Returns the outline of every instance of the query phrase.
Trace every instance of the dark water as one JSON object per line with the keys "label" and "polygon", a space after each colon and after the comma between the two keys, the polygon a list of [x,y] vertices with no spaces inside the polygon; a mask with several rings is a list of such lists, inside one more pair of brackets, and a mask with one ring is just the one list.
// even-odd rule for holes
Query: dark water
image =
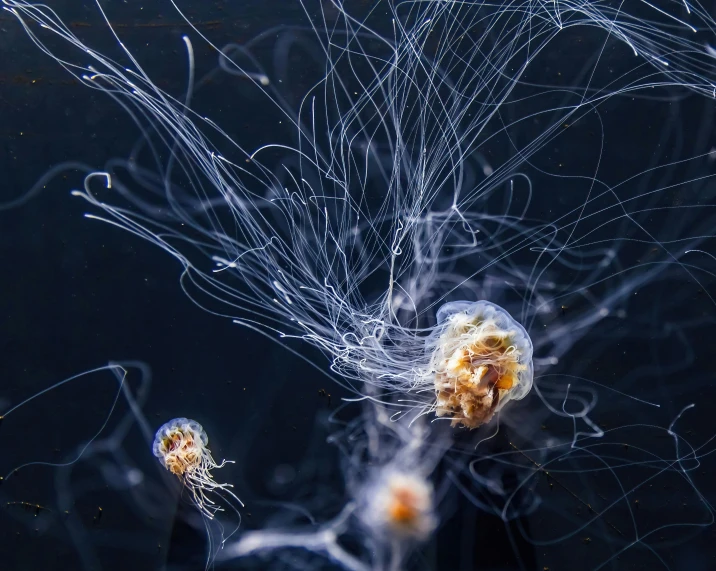
{"label": "dark water", "polygon": [[[184,416],[198,420],[211,436],[213,456],[237,461],[222,471],[221,479],[233,483],[245,504],[242,527],[260,527],[281,502],[298,503],[318,494],[325,514],[337,513],[343,500],[337,448],[325,441],[331,431],[326,419],[346,393],[310,365],[273,342],[193,306],[178,286],[179,265],[159,250],[108,225],[83,218],[88,205],[68,192],[82,186],[82,172],[72,168],[53,178],[32,199],[0,213],[0,343],[0,411],[69,376],[114,361],[137,360],[151,367],[151,383],[141,410],[154,429],[170,418]],[[100,454],[91,462],[76,464],[69,487],[50,466],[28,466],[0,487],[0,569],[204,569],[205,535],[187,523],[197,516],[157,463],[139,429],[135,426],[112,444],[149,484],[136,497],[122,472]],[[21,196],[55,165],[76,160],[100,170],[110,158],[126,156],[139,135],[120,109],[103,94],[86,89],[32,45],[17,22],[6,13],[0,16],[0,117],[2,202]],[[650,309],[679,291],[673,322],[698,324],[686,343],[695,355],[673,375],[666,364],[682,347],[652,339],[624,340],[622,354],[591,355],[587,363],[574,356],[571,371],[590,372],[600,380],[622,378],[641,366],[648,368],[631,392],[664,404],[652,420],[666,426],[687,403],[699,405],[681,428],[703,443],[716,431],[710,407],[716,400],[712,343],[714,308],[707,295],[714,277],[703,272],[700,285],[685,276],[648,290],[647,299],[632,302],[632,314],[650,328]],[[460,498],[447,499],[446,522],[415,565],[415,569],[560,570],[592,569],[633,535],[637,521],[606,514],[594,530],[543,548],[522,540],[520,530],[551,525],[548,513],[504,523]],[[675,103],[643,100],[636,104],[623,97],[609,103],[602,112],[606,133],[603,177],[614,182],[658,164],[710,150],[713,102],[689,96]],[[65,462],[101,427],[118,389],[114,378],[105,372],[69,384],[37,400],[0,424],[1,473],[28,461]],[[112,21],[128,45],[143,52],[142,64],[164,90],[181,94],[186,82],[186,63],[181,36],[188,31],[169,6],[161,8],[112,2]],[[219,2],[194,6],[188,13],[217,45],[245,41],[273,25],[300,21],[301,13],[292,3],[243,2],[239,5]],[[715,529],[707,525],[661,531],[660,561],[644,546],[610,562],[606,569],[716,569]],[[714,460],[707,456],[691,475],[704,497],[695,498],[683,476],[667,484],[650,480],[639,497],[669,521],[693,509],[692,522],[709,523],[702,506],[713,497]],[[273,129],[271,108],[235,87],[237,93],[225,92],[212,117],[235,137],[263,137]],[[81,39],[105,54],[117,49],[92,4],[61,8],[61,17]],[[556,484],[548,500],[555,514],[580,513],[581,498],[599,490],[582,489],[578,480],[565,487]],[[584,128],[585,146],[557,149],[566,164],[589,160],[591,128]],[[702,193],[703,217],[712,216],[714,190],[704,183],[675,188],[674,193]],[[605,403],[604,425],[631,423],[630,412]],[[121,400],[101,437],[109,437],[130,412]],[[688,178],[686,166],[653,177],[654,184]],[[558,65],[569,66],[569,54],[557,53],[554,68],[543,62],[543,73],[553,79]],[[211,70],[212,51],[197,49],[197,68]],[[328,560],[306,558],[304,569],[335,568]],[[306,357],[324,367],[323,357],[305,346],[292,345]],[[619,477],[644,481],[635,466]],[[141,375],[133,370],[129,386],[140,387]],[[535,197],[549,211],[553,197]],[[704,161],[698,172],[708,177],[712,166]],[[288,568],[291,555],[271,568]],[[212,101],[199,96],[199,104],[211,109]],[[234,568],[250,568],[239,560]]]}

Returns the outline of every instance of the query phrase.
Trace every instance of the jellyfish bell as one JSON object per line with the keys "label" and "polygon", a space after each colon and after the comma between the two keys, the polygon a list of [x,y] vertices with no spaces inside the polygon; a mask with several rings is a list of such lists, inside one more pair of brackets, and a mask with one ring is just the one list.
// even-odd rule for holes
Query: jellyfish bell
{"label": "jellyfish bell", "polygon": [[201,425],[195,421],[184,418],[176,418],[162,425],[157,431],[153,445],[153,453],[169,471],[178,476],[183,476],[196,470],[201,463],[213,462],[213,459],[207,460],[211,455],[207,447],[208,443],[208,436]]}
{"label": "jellyfish bell", "polygon": [[472,429],[486,423],[511,400],[520,400],[528,394],[533,384],[532,343],[525,329],[502,308],[487,301],[468,302],[461,301],[445,303],[437,312],[438,325],[425,344],[430,356],[430,369],[433,373],[436,398],[435,411],[437,416],[450,418],[452,426],[461,425]]}
{"label": "jellyfish bell", "polygon": [[366,500],[359,515],[364,525],[392,540],[410,540],[425,541],[435,529],[438,523],[434,510],[434,492],[431,483],[421,475],[391,468],[386,468],[379,471],[365,491]]}

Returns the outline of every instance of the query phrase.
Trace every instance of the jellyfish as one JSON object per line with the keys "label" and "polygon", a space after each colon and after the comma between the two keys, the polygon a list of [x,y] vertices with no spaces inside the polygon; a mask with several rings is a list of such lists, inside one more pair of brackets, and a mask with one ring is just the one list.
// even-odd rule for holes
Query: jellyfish
{"label": "jellyfish", "polygon": [[434,493],[431,483],[414,474],[388,471],[377,476],[372,493],[367,491],[365,495],[369,498],[363,514],[365,525],[378,532],[393,536],[426,540],[438,525],[434,513]]}
{"label": "jellyfish", "polygon": [[[345,510],[306,531],[273,527],[249,531],[225,552],[226,557],[303,546],[351,569],[366,568],[338,539],[347,535],[366,547],[364,558],[401,562],[445,520],[431,494],[445,482],[486,513],[494,515],[535,547],[562,545],[588,530],[618,529],[616,540],[601,532],[605,548],[594,568],[642,547],[663,563],[650,539],[677,527],[673,513],[640,520],[633,514],[634,493],[657,478],[678,479],[698,507],[680,523],[691,532],[714,518],[691,474],[709,453],[709,440],[695,446],[681,434],[692,404],[667,399],[693,396],[694,382],[673,387],[667,381],[691,369],[697,332],[708,327],[708,312],[685,319],[692,290],[671,283],[699,287],[706,306],[712,308],[713,191],[708,185],[706,132],[700,127],[696,150],[686,149],[677,120],[646,117],[664,139],[649,145],[624,143],[632,133],[616,115],[644,113],[645,103],[663,98],[664,108],[697,101],[709,107],[715,90],[710,47],[690,34],[715,35],[716,22],[700,4],[687,4],[686,14],[648,4],[635,8],[569,4],[530,6],[463,2],[381,3],[386,10],[335,3],[298,2],[309,23],[269,30],[244,43],[220,47],[175,4],[176,17],[191,30],[183,38],[189,80],[182,93],[164,90],[103,11],[101,15],[118,46],[116,61],[90,47],[48,6],[5,0],[4,5],[36,43],[80,83],[117,101],[138,128],[139,139],[130,156],[89,172],[74,196],[86,200],[89,218],[113,225],[160,248],[180,264],[180,287],[196,305],[257,334],[271,338],[330,377],[366,409],[345,440]],[[272,128],[236,131],[211,113],[224,107],[248,115],[233,93],[219,89],[209,109],[201,108],[196,89],[211,90],[217,73],[271,108]],[[560,525],[539,526],[533,535],[521,523],[546,505],[560,515]],[[203,75],[198,68],[194,42],[213,50],[219,63]],[[618,356],[628,370],[615,378],[603,378],[602,369]],[[573,518],[570,501],[590,514],[575,527]],[[53,47],[58,38],[75,52],[61,58]],[[564,507],[540,488],[561,488]],[[621,508],[628,525],[614,525],[609,518]],[[298,341],[323,354],[323,362],[296,346]],[[668,437],[655,445],[646,432]]]}
{"label": "jellyfish", "polygon": [[211,472],[233,462],[224,460],[219,464],[214,460],[208,446],[208,436],[201,425],[195,421],[185,418],[176,418],[162,425],[157,431],[152,447],[153,454],[168,471],[179,477],[190,492],[197,508],[209,519],[213,519],[216,512],[224,509],[211,499],[211,495],[227,496],[236,501],[243,508],[243,504],[230,489],[232,485],[215,481]]}

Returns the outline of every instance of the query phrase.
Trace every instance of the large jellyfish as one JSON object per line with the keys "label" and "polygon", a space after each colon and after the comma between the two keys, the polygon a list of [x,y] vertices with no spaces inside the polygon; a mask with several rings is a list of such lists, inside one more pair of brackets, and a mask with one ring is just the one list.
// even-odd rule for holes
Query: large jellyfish
{"label": "large jellyfish", "polygon": [[[244,41],[214,36],[190,8],[171,1],[171,14],[187,33],[168,37],[186,53],[186,86],[163,87],[155,51],[124,36],[120,8],[96,2],[99,21],[112,47],[98,49],[51,7],[14,0],[2,1],[36,45],[94,93],[113,99],[138,129],[138,140],[126,159],[110,159],[103,168],[82,167],[85,185],[72,193],[88,203],[88,218],[108,223],[154,244],[181,264],[180,288],[199,306],[248,330],[268,337],[336,382],[346,404],[315,428],[337,447],[342,476],[325,486],[289,467],[273,474],[277,490],[290,484],[303,490],[265,510],[217,557],[293,568],[320,567],[322,557],[348,569],[399,569],[429,562],[429,542],[444,540],[470,564],[489,556],[489,538],[480,552],[449,532],[457,517],[454,497],[496,520],[514,551],[531,550],[531,562],[518,555],[515,566],[604,568],[648,559],[666,568],[686,568],[714,514],[696,476],[711,451],[712,425],[697,439],[682,425],[701,412],[696,394],[713,394],[706,368],[696,365],[713,316],[713,190],[709,123],[716,86],[711,46],[716,24],[700,4],[413,2],[298,2],[282,16],[288,20]],[[312,383],[303,376],[281,385],[263,371],[271,360],[238,353],[243,337],[225,355],[238,378],[254,363],[262,384],[290,402]],[[660,503],[658,489],[677,490],[683,500],[680,512]],[[241,392],[206,380],[201,385],[231,403]],[[326,457],[305,459],[314,476]],[[44,177],[31,193],[6,204],[16,206],[47,184]],[[236,481],[237,495],[259,501]],[[266,400],[253,404],[274,419]],[[453,560],[432,560],[434,567],[453,565]]]}

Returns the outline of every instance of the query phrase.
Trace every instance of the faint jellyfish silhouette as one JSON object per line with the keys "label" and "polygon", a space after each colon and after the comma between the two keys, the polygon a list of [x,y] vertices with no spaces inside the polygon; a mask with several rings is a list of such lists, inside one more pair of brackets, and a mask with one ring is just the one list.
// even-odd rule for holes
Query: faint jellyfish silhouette
{"label": "faint jellyfish silhouette", "polygon": [[438,521],[434,513],[434,502],[432,486],[428,480],[415,474],[393,470],[385,470],[376,480],[370,494],[361,518],[366,525],[394,537],[406,540],[412,539],[420,541],[426,540],[437,527]]}

